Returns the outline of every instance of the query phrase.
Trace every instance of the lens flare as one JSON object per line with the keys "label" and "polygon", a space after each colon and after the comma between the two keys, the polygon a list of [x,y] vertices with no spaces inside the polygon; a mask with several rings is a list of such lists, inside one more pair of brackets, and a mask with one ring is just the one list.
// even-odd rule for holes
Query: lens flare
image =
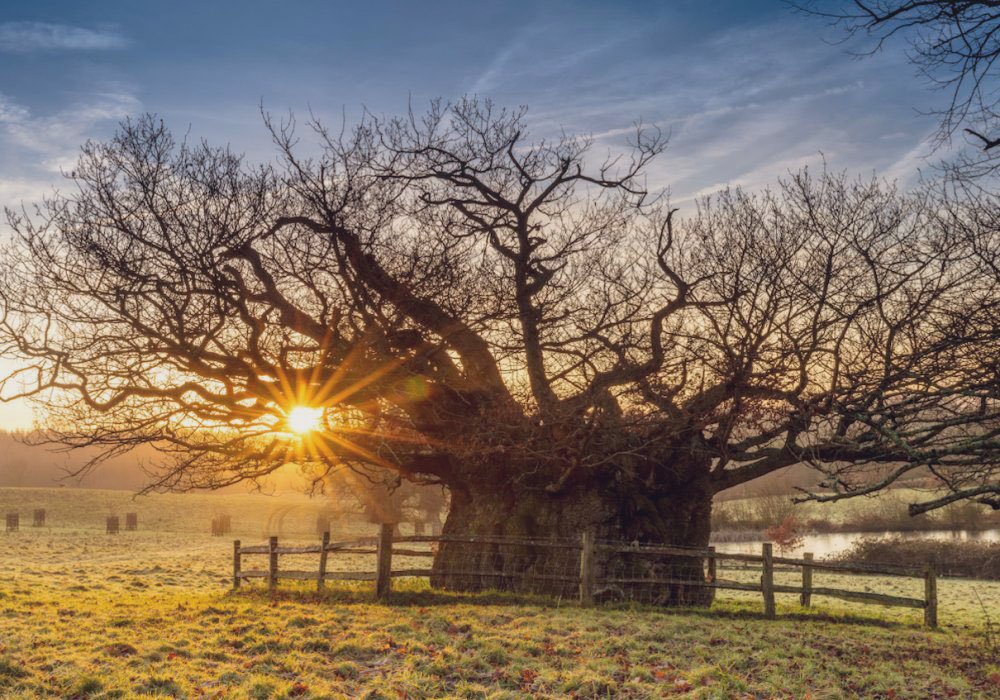
{"label": "lens flare", "polygon": [[286,418],[286,422],[289,429],[293,432],[300,435],[306,434],[321,428],[323,413],[323,409],[299,406],[289,411]]}

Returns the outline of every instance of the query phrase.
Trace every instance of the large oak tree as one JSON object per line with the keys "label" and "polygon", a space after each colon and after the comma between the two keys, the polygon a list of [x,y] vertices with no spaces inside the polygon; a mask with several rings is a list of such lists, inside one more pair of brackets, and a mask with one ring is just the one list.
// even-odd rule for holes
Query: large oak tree
{"label": "large oak tree", "polygon": [[[152,117],[126,122],[111,142],[86,144],[69,187],[32,210],[7,213],[16,238],[5,250],[0,282],[0,343],[25,366],[2,385],[5,397],[32,395],[48,409],[47,437],[67,445],[100,445],[111,455],[148,442],[164,452],[154,485],[173,488],[213,487],[258,477],[292,460],[323,470],[391,469],[407,480],[447,485],[452,499],[445,532],[574,536],[589,527],[602,537],[707,545],[713,494],[791,464],[814,463],[830,475],[822,498],[871,492],[919,468],[934,470],[957,491],[981,488],[998,458],[997,340],[985,324],[998,299],[998,282],[976,258],[977,227],[955,231],[962,207],[947,212],[928,195],[902,195],[883,183],[802,172],[766,193],[721,192],[682,217],[644,183],[648,165],[666,146],[659,132],[640,128],[625,152],[597,158],[588,138],[531,139],[523,113],[469,100],[392,120],[367,116],[353,128],[333,131],[310,123],[317,145],[302,153],[292,123],[268,122],[280,155],[280,166],[252,166],[226,149],[178,142]],[[290,432],[285,416],[297,405],[323,408],[323,427],[301,436]],[[971,494],[996,505],[996,491]]]}

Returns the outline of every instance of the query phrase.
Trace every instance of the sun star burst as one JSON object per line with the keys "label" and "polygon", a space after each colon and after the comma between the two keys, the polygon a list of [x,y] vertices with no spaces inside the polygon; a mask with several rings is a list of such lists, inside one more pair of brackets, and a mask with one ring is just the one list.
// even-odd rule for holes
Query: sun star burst
{"label": "sun star burst", "polygon": [[303,435],[320,429],[322,425],[323,409],[303,406],[298,406],[291,409],[288,413],[286,418],[286,422],[289,429],[296,434]]}

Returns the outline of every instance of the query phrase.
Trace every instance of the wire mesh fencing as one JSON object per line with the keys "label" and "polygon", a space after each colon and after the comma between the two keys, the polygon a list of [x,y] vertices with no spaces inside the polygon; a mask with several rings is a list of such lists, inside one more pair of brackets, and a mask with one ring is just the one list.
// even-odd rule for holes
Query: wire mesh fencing
{"label": "wire mesh fencing", "polygon": [[595,602],[637,602],[656,605],[700,605],[710,603],[714,595],[714,585],[712,579],[712,550],[704,548],[632,543],[605,540],[594,542],[592,561],[592,597]]}
{"label": "wire mesh fencing", "polygon": [[576,598],[578,594],[581,554],[579,541],[557,538],[537,540],[527,538],[442,536],[435,538],[436,557],[429,577],[432,586],[445,590],[466,591],[496,590],[524,594],[537,594]]}

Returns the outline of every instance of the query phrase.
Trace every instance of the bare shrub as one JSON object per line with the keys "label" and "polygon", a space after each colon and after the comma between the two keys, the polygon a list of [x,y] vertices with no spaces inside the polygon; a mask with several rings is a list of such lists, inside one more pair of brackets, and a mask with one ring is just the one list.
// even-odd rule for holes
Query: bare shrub
{"label": "bare shrub", "polygon": [[893,564],[918,568],[926,564],[933,564],[942,575],[1000,580],[1000,543],[971,540],[943,539],[905,539],[901,537],[886,537],[882,538],[861,538],[848,550],[834,557],[834,561],[843,561]]}

